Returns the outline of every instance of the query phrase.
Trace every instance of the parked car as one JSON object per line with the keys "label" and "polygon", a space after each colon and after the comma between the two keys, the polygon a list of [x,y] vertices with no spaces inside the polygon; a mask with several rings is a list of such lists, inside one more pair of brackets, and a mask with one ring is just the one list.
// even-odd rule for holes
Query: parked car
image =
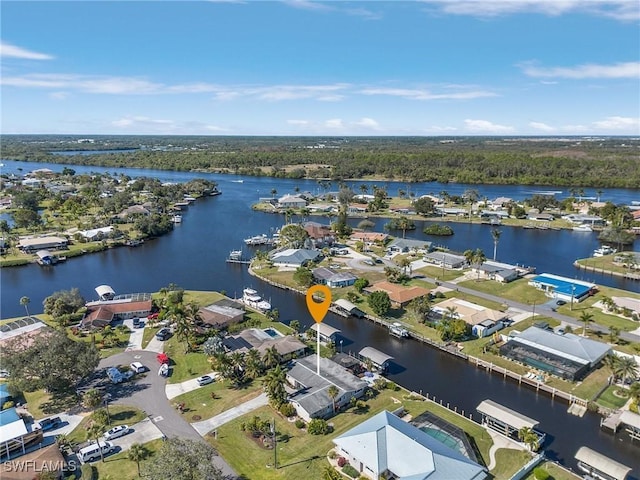
{"label": "parked car", "polygon": [[115,446],[110,442],[106,442],[102,444],[94,443],[80,450],[77,455],[79,460],[84,463],[96,460],[101,457],[101,450],[103,456],[113,452],[115,450]]}
{"label": "parked car", "polygon": [[46,418],[38,421],[38,423],[43,431],[46,431],[54,429],[59,428],[63,423],[60,417],[49,417],[51,418]]}
{"label": "parked car", "polygon": [[139,328],[142,326],[142,322],[140,318],[139,317],[135,317],[134,319],[133,317],[133,327],[135,328]]}
{"label": "parked car", "polygon": [[146,367],[142,364],[139,362],[134,362],[130,364],[130,368],[133,372],[138,373],[142,373],[146,371]]}
{"label": "parked car", "polygon": [[131,431],[127,425],[120,425],[115,427],[114,427],[107,431],[103,435],[104,440],[110,440],[118,438],[125,435]]}
{"label": "parked car", "polygon": [[169,328],[162,328],[155,335],[158,340],[163,341],[169,338],[171,334]]}
{"label": "parked car", "polygon": [[154,320],[158,319],[159,314],[157,313],[159,312],[155,312],[148,315],[147,318],[149,320]]}
{"label": "parked car", "polygon": [[567,302],[563,300],[560,299],[556,301],[556,305],[557,305],[561,306],[566,304]]}
{"label": "parked car", "polygon": [[199,386],[203,386],[208,384],[213,383],[214,379],[212,376],[208,375],[203,375],[205,376],[198,377],[196,380]]}

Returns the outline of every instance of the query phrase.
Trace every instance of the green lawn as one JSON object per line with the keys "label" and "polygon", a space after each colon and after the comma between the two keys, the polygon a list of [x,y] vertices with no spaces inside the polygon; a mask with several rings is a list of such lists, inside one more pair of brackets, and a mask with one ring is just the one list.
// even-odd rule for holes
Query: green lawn
{"label": "green lawn", "polygon": [[[538,469],[539,468],[549,473],[554,480],[581,480],[583,477],[575,474],[559,466],[552,462],[548,461],[544,461],[535,468]],[[523,480],[535,480],[534,473],[534,469],[525,476]]]}
{"label": "green lawn", "polygon": [[495,480],[507,480],[531,459],[531,455],[528,451],[500,448],[495,452],[496,466],[490,473],[494,476]]}
{"label": "green lawn", "polygon": [[543,292],[528,284],[528,279],[521,278],[505,284],[491,280],[482,280],[478,281],[472,280],[459,283],[465,287],[526,304],[533,304],[540,305],[550,300]]}
{"label": "green lawn", "polygon": [[[263,390],[260,378],[238,389],[232,388],[229,380],[217,380],[213,383],[181,395],[170,401],[175,404],[185,402],[185,417],[190,423],[198,420],[193,418],[197,416],[201,419],[207,419],[254,398],[261,394]],[[215,399],[211,396],[215,393]]]}
{"label": "green lawn", "polygon": [[421,273],[425,275],[439,280],[448,281],[454,280],[465,273],[458,270],[450,270],[435,266],[426,266],[419,269],[414,270],[412,274]]}
{"label": "green lawn", "polygon": [[[128,451],[124,451],[114,455],[105,457],[105,461],[91,463],[98,470],[98,479],[110,477],[115,480],[138,480],[137,467],[136,462],[127,459]],[[145,463],[152,462],[155,455],[159,450],[164,442],[160,438],[147,443],[143,444],[149,452],[147,458],[140,462],[141,471],[144,472],[144,467]]]}
{"label": "green lawn", "polygon": [[23,396],[28,408],[28,410],[35,419],[39,419],[65,411],[76,404],[77,400],[74,394],[68,395],[51,395],[42,389],[31,392],[23,392]]}
{"label": "green lawn", "polygon": [[199,352],[195,352],[185,353],[185,343],[178,340],[175,335],[164,342],[164,351],[170,358],[172,362],[172,368],[171,375],[168,379],[168,383],[180,383],[186,380],[197,377],[206,373],[210,372],[212,368],[207,356]]}
{"label": "green lawn", "polygon": [[[333,446],[331,439],[339,435],[384,409],[393,410],[400,406],[394,399],[401,401],[402,405],[414,416],[428,409],[440,413],[444,411],[446,416],[450,417],[467,431],[473,432],[477,435],[476,440],[485,459],[492,441],[486,433],[486,438],[482,438],[484,430],[478,425],[464,419],[430,402],[405,399],[407,392],[402,390],[396,391],[385,390],[376,397],[367,401],[369,408],[368,413],[356,413],[351,409],[338,415],[331,420],[335,427],[335,432],[325,436],[313,436],[296,428],[294,424],[281,417],[269,406],[263,407],[243,417],[237,419],[219,428],[217,440],[208,435],[207,440],[213,445],[238,473],[252,479],[296,479],[307,478],[312,479],[321,478],[323,469],[327,464],[326,455]],[[254,415],[258,415],[264,420],[276,419],[276,425],[279,436],[277,453],[279,469],[273,469],[273,450],[267,449],[249,435],[241,431],[240,424],[249,420]]]}
{"label": "green lawn", "polygon": [[[125,424],[130,426],[143,420],[147,416],[141,411],[132,406],[110,405],[109,410],[111,421],[111,426]],[[89,413],[72,432],[66,436],[72,442],[79,444],[87,440],[86,431],[87,425],[91,422]]]}
{"label": "green lawn", "polygon": [[616,395],[616,392],[620,391],[621,389],[615,385],[611,385],[600,395],[597,401],[598,404],[604,407],[612,409],[616,409],[620,408],[625,405],[629,398],[628,394],[623,389],[622,391],[624,395],[623,397]]}

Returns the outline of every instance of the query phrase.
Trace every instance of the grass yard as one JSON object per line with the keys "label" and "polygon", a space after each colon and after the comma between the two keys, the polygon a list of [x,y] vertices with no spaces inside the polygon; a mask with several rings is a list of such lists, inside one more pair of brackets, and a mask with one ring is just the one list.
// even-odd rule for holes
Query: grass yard
{"label": "grass yard", "polygon": [[[357,413],[351,409],[339,414],[330,421],[336,429],[331,434],[324,436],[313,436],[296,428],[294,424],[284,419],[269,406],[263,407],[249,414],[235,420],[219,428],[217,439],[208,436],[207,440],[211,443],[239,474],[247,478],[280,479],[321,478],[324,467],[329,465],[326,459],[327,452],[333,447],[331,439],[341,434],[384,409],[393,410],[399,406],[398,401],[414,416],[427,410],[434,411],[457,424],[476,437],[476,441],[484,458],[488,459],[488,451],[491,444],[491,440],[481,427],[430,402],[405,399],[407,392],[402,390],[395,391],[384,390],[374,398],[367,401],[370,409],[365,413]],[[279,469],[273,469],[273,450],[265,448],[240,428],[241,423],[248,421],[254,415],[258,415],[264,420],[276,419],[276,427],[279,434],[277,452]]]}
{"label": "grass yard", "polygon": [[413,272],[414,274],[421,273],[427,276],[435,278],[439,280],[446,281],[451,281],[461,276],[464,272],[457,270],[442,269],[441,267],[433,266],[426,266],[419,269],[415,269]]}
{"label": "grass yard", "polygon": [[192,379],[209,372],[212,370],[211,365],[206,355],[199,352],[193,352],[185,353],[185,344],[177,339],[175,335],[164,342],[164,351],[170,358],[172,362],[172,368],[170,377],[168,379],[168,383],[180,383],[186,380]]}
{"label": "grass yard", "polygon": [[[614,385],[611,385],[601,394],[597,400],[598,404],[606,408],[614,409],[618,409],[625,405],[629,398],[628,394],[625,390],[618,387]],[[624,396],[617,395],[618,392],[622,392]]]}
{"label": "grass yard", "polygon": [[77,402],[75,395],[51,395],[42,389],[31,392],[23,392],[24,401],[26,402],[28,410],[36,420],[44,418],[62,412],[75,405]]}
{"label": "grass yard", "polygon": [[[111,478],[121,480],[135,480],[139,479],[137,472],[137,463],[127,459],[128,451],[124,451],[115,455],[107,456],[104,462],[93,462],[92,465],[98,470],[98,478]],[[152,462],[155,455],[160,449],[163,443],[162,439],[157,439],[142,445],[148,450],[147,458],[140,462],[141,471],[144,472],[144,465],[148,462]]]}
{"label": "grass yard", "polygon": [[[109,410],[111,421],[111,426],[125,424],[130,426],[141,421],[146,417],[144,413],[134,407],[117,405],[110,405]],[[86,431],[87,427],[91,420],[90,418],[90,414],[88,414],[73,431],[66,436],[72,442],[78,444],[85,442],[87,440]]]}
{"label": "grass yard", "polygon": [[528,279],[522,278],[505,284],[491,280],[485,280],[477,281],[473,280],[462,282],[459,285],[493,295],[499,296],[507,299],[523,303],[531,303],[535,302],[536,306],[542,304],[550,300],[543,292],[528,284]]}
{"label": "grass yard", "polygon": [[496,467],[490,472],[496,480],[507,480],[511,478],[513,474],[519,470],[523,466],[532,458],[530,453],[526,451],[503,448],[499,448],[495,453],[496,463]]}
{"label": "grass yard", "polygon": [[[194,422],[194,416],[198,416],[202,419],[207,419],[254,398],[260,395],[263,391],[261,379],[257,379],[252,382],[238,389],[231,388],[229,380],[217,380],[213,383],[183,394],[171,400],[174,404],[185,402],[185,419],[190,422]],[[215,400],[211,395],[215,394]]]}
{"label": "grass yard", "polygon": [[[548,461],[544,461],[538,465],[535,469],[541,469],[549,473],[554,480],[581,480],[583,477],[575,474],[559,466],[552,462]],[[535,480],[534,469],[525,476],[523,480]]]}

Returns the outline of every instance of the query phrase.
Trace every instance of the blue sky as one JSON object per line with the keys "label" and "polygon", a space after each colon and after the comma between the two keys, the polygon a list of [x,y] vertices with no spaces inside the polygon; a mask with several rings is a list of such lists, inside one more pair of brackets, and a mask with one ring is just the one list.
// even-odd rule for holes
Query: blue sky
{"label": "blue sky", "polygon": [[225,1],[178,2],[160,1],[49,1],[1,1],[1,133],[283,135],[640,135],[640,6],[636,0],[450,0],[403,2]]}

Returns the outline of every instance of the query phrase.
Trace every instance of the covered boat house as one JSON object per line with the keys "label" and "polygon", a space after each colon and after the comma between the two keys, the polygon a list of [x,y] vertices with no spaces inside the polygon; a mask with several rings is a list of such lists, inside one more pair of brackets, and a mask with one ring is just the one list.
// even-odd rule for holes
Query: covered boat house
{"label": "covered boat house", "polygon": [[539,422],[511,409],[491,400],[488,399],[481,402],[476,409],[482,416],[482,424],[512,439],[518,440],[518,433],[521,429],[526,428],[531,429],[538,437],[538,448],[543,442],[546,435],[533,429]]}
{"label": "covered boat house", "polygon": [[375,369],[383,372],[387,370],[391,361],[393,357],[372,347],[367,346],[362,349],[358,354],[359,358],[363,361],[370,361]]}
{"label": "covered boat house", "polygon": [[625,480],[632,469],[620,463],[613,460],[606,456],[587,447],[581,447],[576,454],[575,458],[578,462],[578,468],[590,476],[605,480]]}

